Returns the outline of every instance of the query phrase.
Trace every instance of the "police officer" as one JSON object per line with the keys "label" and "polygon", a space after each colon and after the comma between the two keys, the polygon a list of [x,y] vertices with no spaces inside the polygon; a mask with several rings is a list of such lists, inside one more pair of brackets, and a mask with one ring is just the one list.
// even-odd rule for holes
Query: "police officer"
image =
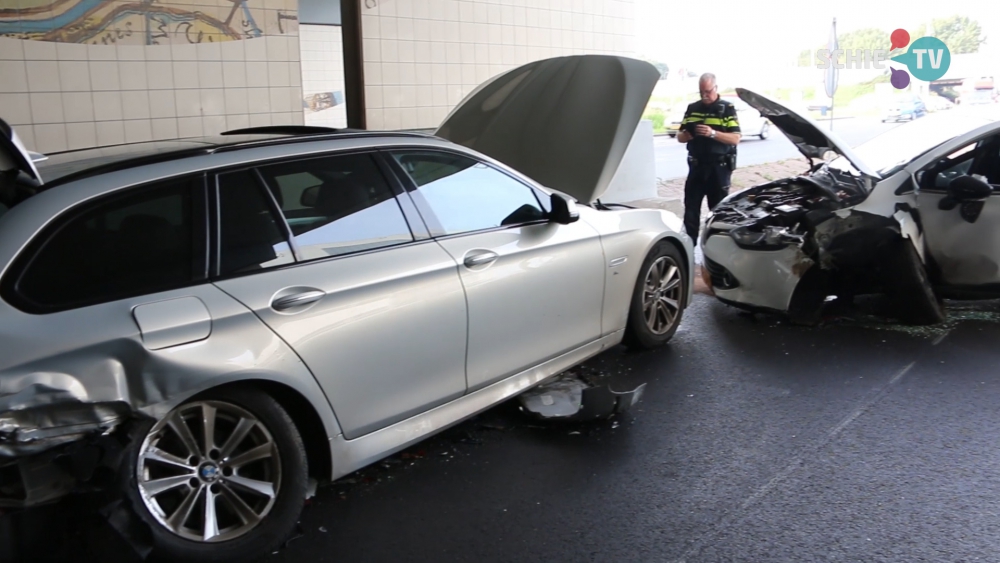
{"label": "police officer", "polygon": [[677,136],[678,142],[687,143],[689,171],[685,185],[684,214],[685,231],[697,242],[702,200],[707,197],[709,209],[714,208],[728,193],[731,177],[736,161],[736,146],[742,138],[734,105],[719,97],[715,74],[705,73],[699,79],[700,100],[689,105]]}

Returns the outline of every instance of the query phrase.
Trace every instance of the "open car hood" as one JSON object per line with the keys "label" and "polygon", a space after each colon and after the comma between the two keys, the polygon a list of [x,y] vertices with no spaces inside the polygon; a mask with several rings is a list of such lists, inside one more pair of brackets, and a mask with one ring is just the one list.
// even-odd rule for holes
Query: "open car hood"
{"label": "open car hood", "polygon": [[738,96],[768,119],[792,141],[803,155],[810,159],[823,159],[825,152],[832,151],[844,157],[858,171],[874,179],[881,179],[880,175],[860,159],[843,140],[831,131],[825,130],[811,118],[798,114],[766,96],[741,88],[736,88]]}
{"label": "open car hood", "polygon": [[547,59],[527,64],[490,79],[468,95],[447,117],[436,132],[437,136],[478,151],[520,171],[545,186],[568,194],[584,203],[592,202],[605,192],[615,174],[660,75],[652,64],[630,58],[599,55],[580,55]]}

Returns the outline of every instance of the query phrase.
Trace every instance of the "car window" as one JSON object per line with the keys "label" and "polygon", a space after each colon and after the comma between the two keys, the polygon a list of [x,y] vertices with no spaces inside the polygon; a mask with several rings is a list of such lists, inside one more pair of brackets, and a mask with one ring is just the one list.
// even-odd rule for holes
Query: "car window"
{"label": "car window", "polygon": [[921,183],[926,187],[942,190],[947,189],[952,180],[965,175],[980,175],[992,186],[995,192],[1000,190],[1000,138],[994,137],[986,140],[970,143],[954,151],[944,158],[931,165],[926,169],[926,173],[934,175],[929,178],[924,178]]}
{"label": "car window", "polygon": [[957,163],[953,163],[958,156],[955,154],[955,158],[949,157],[946,162],[954,164],[943,164],[946,168],[940,169],[941,164],[938,165],[939,170],[935,175],[933,182],[934,188],[941,189],[946,189],[953,179],[963,175],[967,175],[973,161],[971,157],[960,159]]}
{"label": "car window", "polygon": [[427,151],[393,152],[394,157],[413,181],[417,188],[412,194],[428,222],[432,234],[436,236],[448,235],[525,223],[544,219],[546,214],[532,188],[500,171],[474,159],[450,153]]}
{"label": "car window", "polygon": [[315,259],[411,242],[413,237],[402,211],[390,187],[372,157],[367,154],[355,154],[312,159],[269,166],[260,169],[291,230],[294,240],[303,259]]}
{"label": "car window", "polygon": [[43,310],[60,310],[162,291],[186,285],[195,280],[196,240],[204,240],[196,233],[192,192],[193,181],[188,179],[128,190],[127,194],[111,198],[70,213],[65,219],[60,220],[40,238],[41,244],[26,257],[29,261],[14,283],[13,292],[17,298]]}
{"label": "car window", "polygon": [[296,261],[283,231],[283,227],[272,211],[268,195],[252,170],[244,170],[220,175],[218,179],[219,201],[219,275],[223,276],[248,272],[290,263]]}

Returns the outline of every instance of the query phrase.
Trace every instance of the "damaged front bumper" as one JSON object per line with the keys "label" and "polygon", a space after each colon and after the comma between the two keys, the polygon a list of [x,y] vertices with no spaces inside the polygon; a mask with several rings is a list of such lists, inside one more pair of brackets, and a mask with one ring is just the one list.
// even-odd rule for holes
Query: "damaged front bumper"
{"label": "damaged front bumper", "polygon": [[702,246],[705,257],[705,267],[710,276],[712,291],[720,299],[776,311],[787,311],[796,288],[803,275],[815,264],[798,246],[788,245],[776,250],[755,251],[742,248],[727,234],[717,234],[707,237]]}
{"label": "damaged front bumper", "polygon": [[60,457],[81,455],[94,459],[94,455],[83,453],[88,444],[95,444],[133,416],[131,406],[124,402],[86,402],[65,390],[37,384],[0,397],[0,507],[24,507],[51,501],[70,492],[78,480],[86,475],[78,474],[79,464],[64,467],[54,462]]}
{"label": "damaged front bumper", "polygon": [[714,294],[723,301],[754,310],[787,313],[795,319],[809,323],[816,321],[824,304],[832,296],[846,296],[893,291],[899,286],[898,273],[892,265],[908,243],[920,248],[919,231],[906,204],[898,203],[895,215],[883,216],[859,210],[853,206],[867,193],[824,170],[808,177],[797,177],[759,186],[729,198],[714,209],[701,234],[706,270]]}

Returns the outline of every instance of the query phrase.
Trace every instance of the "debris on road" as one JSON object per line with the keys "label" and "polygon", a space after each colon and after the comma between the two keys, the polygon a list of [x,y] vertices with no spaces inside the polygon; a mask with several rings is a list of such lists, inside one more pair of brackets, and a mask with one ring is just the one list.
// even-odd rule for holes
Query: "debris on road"
{"label": "debris on road", "polygon": [[586,378],[573,372],[568,372],[563,376],[552,382],[541,385],[520,395],[519,400],[524,410],[540,418],[573,421],[590,420],[608,418],[626,411],[636,404],[641,399],[646,387],[645,383],[629,391],[620,392],[612,389],[606,378]]}

